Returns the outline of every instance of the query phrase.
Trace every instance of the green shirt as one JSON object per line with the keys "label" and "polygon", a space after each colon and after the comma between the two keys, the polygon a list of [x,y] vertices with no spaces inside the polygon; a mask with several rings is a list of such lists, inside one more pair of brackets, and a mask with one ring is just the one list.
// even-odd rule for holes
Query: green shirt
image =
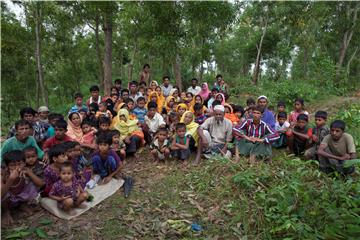
{"label": "green shirt", "polygon": [[36,141],[33,136],[29,136],[26,140],[25,142],[18,141],[16,137],[17,136],[15,136],[8,139],[2,144],[0,156],[0,160],[2,163],[3,155],[6,153],[15,150],[19,150],[21,151],[30,146],[36,148],[39,160],[40,159],[42,159],[44,154],[37,144]]}

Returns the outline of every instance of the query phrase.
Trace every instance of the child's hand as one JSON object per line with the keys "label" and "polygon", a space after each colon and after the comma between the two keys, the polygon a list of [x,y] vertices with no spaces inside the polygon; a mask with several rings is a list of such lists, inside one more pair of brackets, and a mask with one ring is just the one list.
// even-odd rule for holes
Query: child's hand
{"label": "child's hand", "polygon": [[315,135],[313,135],[312,138],[313,141],[317,143],[319,140],[317,136]]}
{"label": "child's hand", "polygon": [[348,154],[343,155],[342,158],[341,156],[342,160],[347,160],[351,159],[351,156]]}
{"label": "child's hand", "polygon": [[113,177],[108,177],[110,176],[106,177],[102,180],[102,184],[106,184],[110,182],[112,178]]}
{"label": "child's hand", "polygon": [[60,197],[62,199],[59,201],[64,201],[66,199],[71,198],[71,196],[64,196]]}
{"label": "child's hand", "polygon": [[11,183],[15,181],[19,176],[20,173],[19,172],[17,169],[12,169],[14,170],[10,170],[10,174],[8,178],[8,179]]}

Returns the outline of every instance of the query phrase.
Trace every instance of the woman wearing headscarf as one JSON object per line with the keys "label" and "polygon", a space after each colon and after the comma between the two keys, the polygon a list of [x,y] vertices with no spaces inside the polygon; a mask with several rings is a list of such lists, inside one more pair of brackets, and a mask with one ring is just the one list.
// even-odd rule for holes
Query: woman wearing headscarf
{"label": "woman wearing headscarf", "polygon": [[170,96],[167,97],[165,101],[165,106],[167,113],[170,113],[172,111],[172,107],[175,102],[175,98],[174,97],[170,95]]}
{"label": "woman wearing headscarf", "polygon": [[221,102],[221,105],[224,105],[225,103],[225,99],[226,101],[224,94],[222,93],[217,93],[215,96],[215,100],[217,100]]}
{"label": "woman wearing headscarf", "polygon": [[233,125],[239,123],[239,120],[237,116],[233,113],[233,109],[231,105],[227,103],[224,104],[225,112],[225,116],[224,116],[225,118],[230,120],[231,121]]}
{"label": "woman wearing headscarf", "polygon": [[193,113],[190,111],[186,111],[182,116],[180,120],[180,122],[185,124],[186,126],[186,135],[190,135],[191,136],[189,146],[191,151],[193,151],[197,150],[197,153],[196,158],[194,163],[197,164],[198,164],[200,159],[201,153],[201,147],[199,147],[198,148],[200,139],[198,133],[199,124],[195,123],[194,121],[195,117]]}
{"label": "woman wearing headscarf", "polygon": [[82,120],[81,115],[77,112],[72,112],[74,113],[70,113],[68,117],[68,123],[67,132],[66,134],[71,138],[78,142],[81,142],[83,137],[83,134],[81,126]]}
{"label": "woman wearing headscarf", "polygon": [[209,89],[208,85],[205,81],[205,83],[202,83],[201,87],[201,91],[196,95],[200,95],[205,102],[209,97],[209,95],[211,92]]}
{"label": "woman wearing headscarf", "polygon": [[179,95],[179,89],[175,87],[174,88],[170,90],[170,95],[168,96],[172,96],[174,97],[176,102],[180,102],[181,99]]}
{"label": "woman wearing headscarf", "polygon": [[164,103],[165,101],[159,97],[158,93],[156,91],[152,91],[149,95],[147,105],[150,102],[155,102],[157,105],[157,109],[158,113],[162,114],[162,109],[164,105]]}
{"label": "woman wearing headscarf", "polygon": [[153,91],[155,91],[156,87],[159,86],[158,82],[156,80],[152,80],[149,86],[149,88]]}
{"label": "woman wearing headscarf", "polygon": [[136,119],[132,119],[132,121],[129,117],[129,113],[127,109],[120,109],[117,116],[113,119],[113,124],[112,122],[113,129],[117,129],[120,133],[120,140],[124,141],[126,145],[126,154],[134,154],[144,143],[144,135],[141,129],[138,125],[138,120]]}

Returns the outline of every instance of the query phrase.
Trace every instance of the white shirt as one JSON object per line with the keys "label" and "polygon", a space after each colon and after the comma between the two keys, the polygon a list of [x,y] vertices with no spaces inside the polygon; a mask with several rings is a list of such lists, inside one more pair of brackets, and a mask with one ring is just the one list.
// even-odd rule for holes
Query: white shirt
{"label": "white shirt", "polygon": [[194,96],[198,94],[201,90],[201,87],[197,86],[194,88],[192,86],[188,88],[187,91],[187,92],[191,92]]}
{"label": "white shirt", "polygon": [[162,91],[163,91],[163,95],[166,97],[169,96],[170,92],[173,87],[170,83],[168,86],[168,87],[163,86],[165,85],[161,85]]}
{"label": "white shirt", "polygon": [[223,144],[226,142],[230,142],[232,139],[232,130],[233,126],[231,121],[225,118],[224,118],[222,122],[217,123],[217,122],[214,117],[209,117],[211,118],[206,119],[204,123],[200,126],[203,130],[207,130],[210,134],[213,143],[220,144],[218,143]]}
{"label": "white shirt", "polygon": [[145,118],[145,122],[149,128],[149,130],[153,133],[154,133],[158,130],[159,126],[164,125],[166,124],[161,114],[157,113],[156,112],[154,116],[151,120],[146,114]]}
{"label": "white shirt", "polygon": [[286,128],[288,128],[290,125],[291,124],[287,121],[284,122],[283,125],[280,126],[279,122],[277,120],[275,124],[275,129],[276,131],[283,130]]}

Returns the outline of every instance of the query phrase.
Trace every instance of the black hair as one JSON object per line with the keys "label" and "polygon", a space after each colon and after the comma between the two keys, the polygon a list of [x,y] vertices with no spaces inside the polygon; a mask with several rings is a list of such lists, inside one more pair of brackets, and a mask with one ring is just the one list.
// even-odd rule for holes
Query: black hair
{"label": "black hair", "polygon": [[346,131],[345,130],[346,125],[344,121],[340,120],[334,120],[330,125],[330,129],[334,128],[338,128],[342,130],[342,131]]}
{"label": "black hair", "polygon": [[72,172],[74,172],[73,165],[71,162],[67,162],[63,163],[60,167],[60,172],[65,168],[71,168]]}
{"label": "black hair", "polygon": [[147,68],[146,67],[150,68],[150,65],[146,63],[146,64],[143,65],[143,69]]}
{"label": "black hair", "polygon": [[96,141],[98,145],[101,144],[106,144],[111,145],[112,143],[112,135],[110,138],[110,134],[107,134],[110,132],[104,132],[101,134],[99,134]]}
{"label": "black hair", "polygon": [[51,163],[55,162],[54,161],[53,158],[65,154],[66,150],[65,145],[67,142],[63,143],[62,143],[54,145],[49,149],[48,154],[50,162]]}
{"label": "black hair", "polygon": [[257,105],[253,107],[253,111],[260,111],[258,112],[263,113],[264,109],[264,108],[259,105]]}
{"label": "black hair", "polygon": [[64,116],[62,114],[56,113],[50,113],[48,116],[48,120],[51,121],[55,119],[60,119],[58,120],[63,119],[64,119]]}
{"label": "black hair", "polygon": [[35,116],[36,112],[33,108],[29,107],[26,107],[20,110],[20,117],[23,118],[24,118],[24,115],[27,114],[32,114],[30,115]]}
{"label": "black hair", "polygon": [[76,141],[67,141],[63,143],[62,144],[65,152],[67,152],[69,150],[74,148],[78,145],[81,145]]}
{"label": "black hair", "polygon": [[96,85],[94,85],[90,87],[89,91],[91,92],[96,91],[100,91],[99,87]]}
{"label": "black hair", "polygon": [[132,85],[138,86],[138,82],[134,80],[135,81],[131,81],[129,84],[129,86]]}
{"label": "black hair", "polygon": [[126,105],[130,102],[134,103],[134,100],[131,98],[127,98],[124,103],[126,104]]}
{"label": "black hair", "polygon": [[111,135],[111,138],[114,136],[118,135],[119,137],[121,135],[120,131],[119,131],[115,129],[111,130],[110,130],[109,134]]}
{"label": "black hair", "polygon": [[304,105],[304,99],[300,98],[296,98],[298,99],[295,99],[294,103],[299,102],[303,107]]}
{"label": "black hair", "polygon": [[117,92],[119,90],[114,86],[113,85],[110,89],[110,93],[114,88]]}
{"label": "black hair", "polygon": [[95,102],[94,102],[90,104],[89,107],[89,112],[90,110],[91,109],[96,112],[99,110],[99,107],[97,103]]}
{"label": "black hair", "polygon": [[68,118],[71,122],[72,117],[74,114],[78,114],[81,119],[80,113],[76,112],[73,112],[69,114]]}
{"label": "black hair", "polygon": [[164,75],[166,76],[163,76],[162,80],[164,81],[166,78],[170,80],[170,77],[168,75]]}
{"label": "black hair", "polygon": [[74,94],[74,99],[81,98],[83,98],[83,95],[79,92],[78,92]]}
{"label": "black hair", "polygon": [[203,104],[199,103],[194,104],[194,108],[193,106],[194,111],[197,111],[203,109]]}
{"label": "black hair", "polygon": [[320,110],[315,113],[315,118],[321,118],[325,120],[327,119],[327,115],[328,115],[326,111],[322,111]]}
{"label": "black hair", "polygon": [[193,98],[194,96],[195,95],[191,92],[186,92],[186,95],[190,94]]}
{"label": "black hair", "polygon": [[141,101],[146,101],[144,97],[141,96],[137,98],[136,102],[139,103]]}
{"label": "black hair", "polygon": [[18,129],[19,126],[23,126],[28,125],[31,129],[32,127],[32,125],[29,121],[21,119],[21,120],[16,121],[15,124],[15,129]]}
{"label": "black hair", "polygon": [[284,101],[279,101],[277,105],[277,107],[281,107],[281,106],[285,108],[286,106]]}
{"label": "black hair", "polygon": [[185,123],[177,123],[175,129],[176,127],[176,130],[184,128],[186,129],[186,127]]}
{"label": "black hair", "polygon": [[9,152],[8,152],[3,155],[3,159],[6,166],[10,164],[9,163],[13,162],[24,161],[25,161],[23,152],[19,150],[13,150]]}
{"label": "black hair", "polygon": [[23,153],[33,151],[37,154],[37,149],[36,148],[32,146],[29,146],[23,149]]}
{"label": "black hair", "polygon": [[221,102],[217,100],[214,100],[212,104],[213,109],[216,105],[221,105]]}
{"label": "black hair", "polygon": [[94,126],[91,124],[93,123],[88,120],[88,119],[84,119],[84,121],[82,121],[81,126],[82,127],[85,125]]}
{"label": "black hair", "polygon": [[220,77],[222,78],[223,76],[221,74],[217,74],[216,77],[216,79]]}
{"label": "black hair", "polygon": [[142,87],[146,87],[147,86],[146,82],[142,81],[139,83],[139,88]]}
{"label": "black hair", "polygon": [[156,131],[156,135],[157,134],[161,132],[165,132],[167,134],[168,133],[168,129],[164,127],[162,127],[158,128],[158,130]]}
{"label": "black hair", "polygon": [[180,115],[176,112],[170,112],[169,114],[169,118],[176,118],[174,117],[178,118],[179,116]]}
{"label": "black hair", "polygon": [[302,120],[308,122],[308,115],[304,114],[299,114],[297,117],[297,121]]}
{"label": "black hair", "polygon": [[255,105],[256,103],[255,99],[254,99],[250,97],[250,99],[249,97],[246,101],[246,105],[249,106],[251,104]]}
{"label": "black hair", "polygon": [[129,90],[127,89],[122,89],[121,92],[121,96],[122,96],[124,92],[130,93],[129,92]]}
{"label": "black hair", "polygon": [[234,105],[233,108],[233,113],[240,112],[241,112],[242,116],[245,114],[245,111],[243,107],[239,105]]}
{"label": "black hair", "polygon": [[219,92],[219,89],[215,87],[214,86],[211,90],[211,92],[215,91]]}
{"label": "black hair", "polygon": [[115,96],[119,96],[119,94],[115,93],[111,93],[110,96],[111,97]]}
{"label": "black hair", "polygon": [[198,79],[196,78],[192,78],[191,81],[195,81],[198,82]]}
{"label": "black hair", "polygon": [[118,79],[115,79],[114,83],[117,84],[117,83],[121,85],[122,81],[120,78],[116,78]]}
{"label": "black hair", "polygon": [[277,119],[282,118],[283,118],[287,119],[287,113],[285,112],[279,112],[277,115]]}
{"label": "black hair", "polygon": [[153,108],[157,109],[158,105],[157,107],[157,103],[151,101],[151,103],[150,101],[147,105],[148,110],[151,110],[149,109]]}
{"label": "black hair", "polygon": [[78,110],[78,113],[83,113],[81,112],[87,113],[87,110],[83,108],[82,108]]}
{"label": "black hair", "polygon": [[56,121],[54,125],[54,128],[67,129],[67,125],[68,125],[66,121],[64,119],[60,119]]}
{"label": "black hair", "polygon": [[109,118],[105,116],[101,116],[101,118],[100,116],[98,122],[99,126],[102,124],[109,124],[110,126],[111,122],[110,118]]}

